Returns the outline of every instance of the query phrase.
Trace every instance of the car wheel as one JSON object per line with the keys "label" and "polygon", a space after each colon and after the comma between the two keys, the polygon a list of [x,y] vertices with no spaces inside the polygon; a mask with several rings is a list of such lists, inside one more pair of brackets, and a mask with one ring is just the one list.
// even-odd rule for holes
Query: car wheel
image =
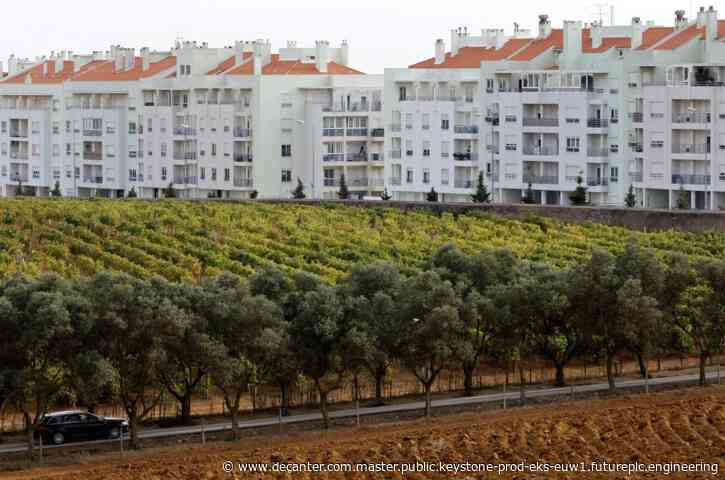
{"label": "car wheel", "polygon": [[117,427],[112,427],[109,431],[109,436],[111,439],[115,439],[119,437],[120,433],[120,429]]}
{"label": "car wheel", "polygon": [[52,435],[52,440],[53,444],[57,445],[61,445],[65,442],[65,438],[63,434],[59,432],[57,432]]}

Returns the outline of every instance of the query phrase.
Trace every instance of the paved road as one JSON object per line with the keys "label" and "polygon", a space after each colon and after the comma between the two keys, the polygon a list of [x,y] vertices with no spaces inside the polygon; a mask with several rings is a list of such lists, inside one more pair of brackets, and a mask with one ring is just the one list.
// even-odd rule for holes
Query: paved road
{"label": "paved road", "polygon": [[[518,389],[505,393],[498,393],[467,397],[459,397],[432,401],[432,407],[445,407],[496,402],[503,402],[504,397],[508,400],[517,400],[520,396]],[[399,404],[374,407],[361,407],[358,413],[362,416],[420,410],[424,409],[424,401]],[[195,434],[201,434],[202,426],[192,426],[163,429],[149,429],[139,433],[140,439],[150,439]],[[691,374],[650,379],[649,386],[662,385],[671,385],[697,382],[700,377],[696,374]],[[546,397],[571,394],[571,387],[560,387],[526,391],[526,398]],[[239,425],[241,429],[275,426],[279,424],[280,419],[276,417],[270,417],[251,420],[240,421]],[[321,420],[321,413],[311,413],[281,418],[281,423],[288,424],[316,421]],[[575,386],[574,394],[589,393],[603,391],[608,389],[608,383]],[[23,443],[0,445],[0,454],[15,453],[27,451],[27,444]],[[643,379],[619,381],[616,386],[623,389],[641,387],[646,383]],[[330,417],[334,419],[355,417],[356,413],[355,409],[347,409],[330,412]],[[231,429],[231,423],[220,423],[204,426],[206,432],[217,432]],[[119,440],[102,440],[84,443],[84,445],[107,443]],[[43,448],[79,447],[78,443],[59,446],[48,446]],[[717,372],[708,372],[707,377],[712,380],[717,378]]]}

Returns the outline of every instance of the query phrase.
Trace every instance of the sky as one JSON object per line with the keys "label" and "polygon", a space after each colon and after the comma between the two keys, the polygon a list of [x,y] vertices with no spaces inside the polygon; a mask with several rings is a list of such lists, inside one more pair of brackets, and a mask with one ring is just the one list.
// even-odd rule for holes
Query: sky
{"label": "sky", "polygon": [[26,2],[9,2],[3,9],[3,26],[0,30],[0,60],[6,62],[10,54],[31,59],[54,51],[69,50],[78,53],[106,50],[113,44],[139,49],[144,46],[159,50],[168,50],[177,38],[209,43],[210,48],[231,45],[236,40],[270,39],[274,51],[286,45],[287,40],[296,40],[299,46],[313,46],[315,40],[328,40],[335,47],[345,38],[350,44],[350,65],[367,73],[382,73],[385,67],[402,67],[433,56],[435,39],[443,38],[449,47],[451,29],[464,25],[474,34],[484,28],[503,28],[510,35],[515,21],[523,28],[537,30],[538,14],[548,14],[555,28],[560,27],[563,20],[579,20],[589,22],[599,19],[602,10],[605,25],[609,22],[610,5],[614,7],[615,24],[628,24],[633,16],[668,26],[673,24],[675,9],[685,9],[690,19],[699,3],[665,0],[614,1],[605,6],[604,0],[561,1],[521,0],[496,1],[446,0],[435,2],[424,0],[368,0],[353,2],[322,0],[271,0],[255,1],[233,0],[66,0],[62,1],[33,0]]}

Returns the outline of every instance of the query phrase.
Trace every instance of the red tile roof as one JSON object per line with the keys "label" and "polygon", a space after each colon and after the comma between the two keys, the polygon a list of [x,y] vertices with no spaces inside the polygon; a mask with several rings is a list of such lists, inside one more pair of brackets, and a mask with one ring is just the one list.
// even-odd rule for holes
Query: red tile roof
{"label": "red tile roof", "polygon": [[154,76],[175,67],[176,63],[176,56],[169,56],[159,61],[151,64],[147,70],[143,71],[143,61],[141,57],[135,57],[133,66],[127,70],[117,72],[113,61],[105,61],[99,62],[92,68],[80,71],[72,77],[72,81],[133,81]]}
{"label": "red tile roof", "polygon": [[[32,67],[18,74],[3,80],[3,83],[18,84],[24,83],[29,74],[34,84],[51,84],[62,83],[68,79],[73,75],[74,65],[72,61],[63,61],[63,71],[55,72],[55,60],[48,60]],[[47,73],[43,74],[44,65],[47,65]]]}
{"label": "red tile roof", "polygon": [[518,38],[514,39],[510,39],[499,49],[492,47],[466,47],[460,48],[457,54],[446,53],[443,64],[435,64],[435,58],[428,59],[409,66],[409,68],[479,68],[482,61],[491,61],[504,60],[524,47],[531,41],[529,39]]}
{"label": "red tile roof", "polygon": [[643,37],[641,45],[636,50],[646,50],[650,48],[661,41],[666,37],[674,33],[675,29],[672,27],[651,27],[643,32]]}
{"label": "red tile roof", "polygon": [[725,37],[725,20],[718,20],[717,31],[717,38],[720,38]]}
{"label": "red tile roof", "polygon": [[[343,65],[333,62],[329,62],[326,73],[320,72],[314,63],[304,63],[297,60],[279,60],[279,54],[272,54],[270,63],[264,66],[262,70],[262,75],[306,75],[325,74],[336,75],[357,74],[359,75],[364,73]],[[252,75],[254,67],[253,60],[245,63],[225,73],[231,75]]]}
{"label": "red tile roof", "polygon": [[695,25],[693,25],[681,31],[675,35],[661,43],[655,46],[654,50],[659,51],[668,51],[673,50],[681,46],[695,38],[704,36],[705,28],[699,28]]}
{"label": "red tile roof", "polygon": [[[236,62],[234,55],[219,64],[214,68],[207,73],[207,75],[216,75],[221,74],[234,67]],[[242,59],[244,62],[252,57],[252,52],[243,52]]]}
{"label": "red tile roof", "polygon": [[582,49],[583,53],[590,53],[592,54],[605,52],[613,48],[631,48],[631,38],[627,37],[604,37],[599,47],[595,48],[592,47],[591,29],[582,29]]}
{"label": "red tile roof", "polygon": [[517,61],[528,61],[533,59],[553,48],[563,48],[563,29],[553,29],[548,37],[541,39],[534,40],[530,45],[520,52],[513,56],[510,60]]}

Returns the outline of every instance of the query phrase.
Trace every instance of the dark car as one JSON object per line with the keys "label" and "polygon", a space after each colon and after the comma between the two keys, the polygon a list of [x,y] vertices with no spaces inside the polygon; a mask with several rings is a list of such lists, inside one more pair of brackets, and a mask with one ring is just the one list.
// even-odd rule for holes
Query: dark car
{"label": "dark car", "polygon": [[44,415],[37,430],[38,435],[42,436],[43,442],[47,444],[60,445],[67,442],[73,441],[107,439],[115,439],[128,431],[128,422],[123,419],[103,417],[81,411],[52,412]]}

